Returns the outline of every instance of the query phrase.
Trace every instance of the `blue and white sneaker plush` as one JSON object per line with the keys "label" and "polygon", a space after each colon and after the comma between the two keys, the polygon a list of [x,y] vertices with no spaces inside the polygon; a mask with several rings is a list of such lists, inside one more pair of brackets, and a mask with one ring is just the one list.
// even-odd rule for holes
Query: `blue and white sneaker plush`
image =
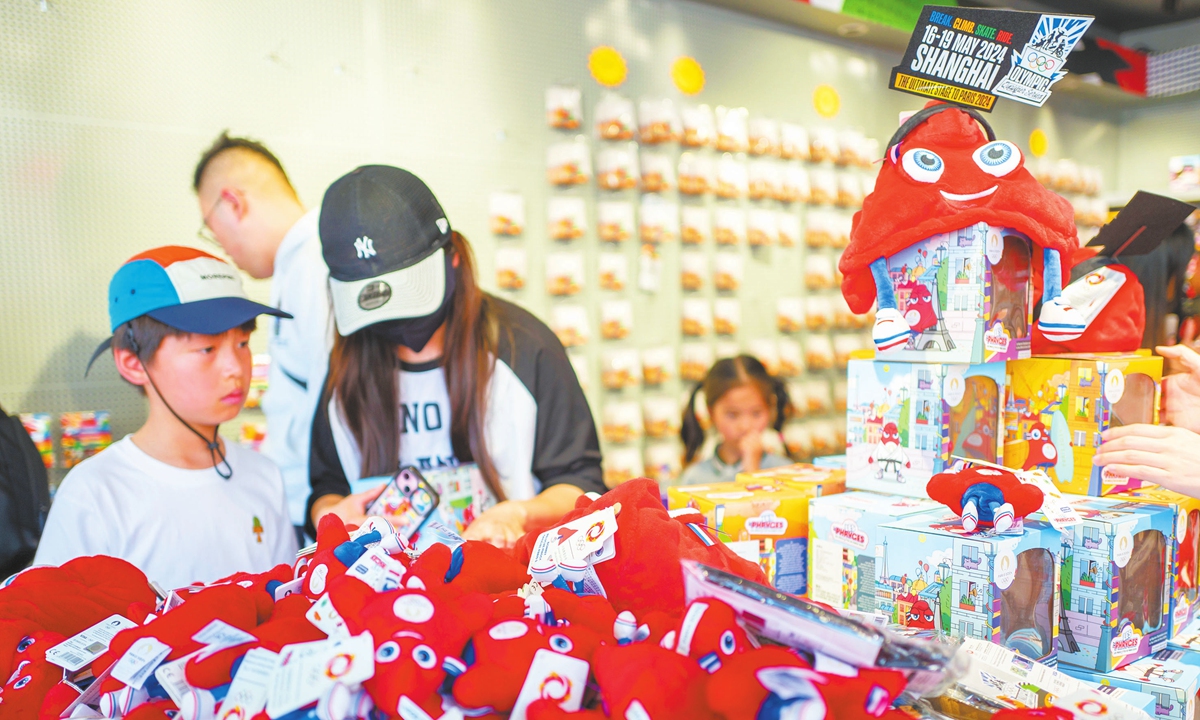
{"label": "blue and white sneaker plush", "polygon": [[1049,341],[1056,342],[1070,341],[1079,338],[1087,328],[1087,323],[1082,314],[1061,295],[1043,304],[1038,321],[1038,328]]}
{"label": "blue and white sneaker plush", "polygon": [[910,327],[898,310],[889,308],[878,310],[872,332],[872,336],[877,352],[884,353],[902,348],[908,343],[912,333]]}

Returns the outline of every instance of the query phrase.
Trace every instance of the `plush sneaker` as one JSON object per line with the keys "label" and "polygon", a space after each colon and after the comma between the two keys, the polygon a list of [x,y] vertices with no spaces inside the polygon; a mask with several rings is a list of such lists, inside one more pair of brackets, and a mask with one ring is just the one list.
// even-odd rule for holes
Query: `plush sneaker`
{"label": "plush sneaker", "polygon": [[1088,327],[1084,316],[1068,302],[1065,297],[1061,296],[1043,304],[1038,321],[1038,327],[1047,340],[1054,342],[1070,341],[1079,338]]}
{"label": "plush sneaker", "polygon": [[997,507],[994,511],[994,518],[993,522],[996,533],[1005,533],[1013,527],[1015,519],[1014,509],[1011,504],[1006,503]]}
{"label": "plush sneaker", "polygon": [[911,336],[911,328],[897,309],[880,309],[877,314],[872,332],[872,336],[877,352],[884,353],[902,348],[909,340]]}
{"label": "plush sneaker", "polygon": [[962,521],[964,530],[969,533],[974,532],[978,526],[978,508],[973,500],[968,502],[963,506]]}

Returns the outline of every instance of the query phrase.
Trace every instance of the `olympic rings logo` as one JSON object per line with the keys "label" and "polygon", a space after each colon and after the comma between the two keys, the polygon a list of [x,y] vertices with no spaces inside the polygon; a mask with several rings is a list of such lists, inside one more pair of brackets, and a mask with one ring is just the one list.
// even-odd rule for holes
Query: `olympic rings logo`
{"label": "olympic rings logo", "polygon": [[1039,70],[1048,71],[1053,70],[1056,65],[1056,59],[1035,53],[1028,54],[1028,62]]}

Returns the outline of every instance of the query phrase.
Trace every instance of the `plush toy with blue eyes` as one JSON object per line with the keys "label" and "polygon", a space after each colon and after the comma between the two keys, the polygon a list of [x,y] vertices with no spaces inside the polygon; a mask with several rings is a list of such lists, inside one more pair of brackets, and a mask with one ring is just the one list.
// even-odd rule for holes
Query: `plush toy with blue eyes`
{"label": "plush toy with blue eyes", "polygon": [[895,289],[888,271],[886,258],[927,238],[984,223],[995,228],[1010,228],[1027,236],[1040,251],[1032,256],[1034,289],[1041,292],[1042,309],[1036,325],[1046,339],[1057,342],[1075,339],[1087,328],[1083,317],[1062,294],[1064,276],[1068,278],[1079,242],[1071,203],[1042,186],[1025,167],[1021,151],[1013,143],[995,139],[994,132],[979,113],[933,101],[905,122],[891,139],[872,194],[865,199],[862,210],[854,216],[850,244],[839,262],[844,296],[853,312],[863,314],[879,303],[872,337],[879,352],[904,348],[922,320],[921,314],[898,307]]}
{"label": "plush toy with blue eyes", "polygon": [[743,652],[752,647],[744,631],[737,621],[737,613],[727,604],[711,597],[691,602],[678,626],[664,636],[660,644],[666,648],[693,659],[710,674],[716,672],[731,655]]}

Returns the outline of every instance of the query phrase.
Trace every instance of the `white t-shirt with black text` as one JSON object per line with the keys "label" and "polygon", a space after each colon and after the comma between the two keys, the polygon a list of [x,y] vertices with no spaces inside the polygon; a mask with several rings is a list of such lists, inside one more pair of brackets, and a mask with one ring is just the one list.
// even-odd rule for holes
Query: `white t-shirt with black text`
{"label": "white t-shirt with black text", "polygon": [[420,470],[429,470],[459,465],[453,450],[451,436],[451,410],[444,370],[439,360],[425,364],[401,363],[399,390],[401,411],[400,467],[412,466]]}
{"label": "white t-shirt with black text", "polygon": [[197,470],[174,467],[149,456],[128,436],[71,470],[56,493],[34,562],[38,565],[59,565],[78,556],[109,555],[129,561],[166,589],[179,588],[195,582],[210,582],[240,571],[261,572],[295,560],[296,538],[288,513],[280,471],[269,459],[227,440],[224,452],[234,475],[226,481],[212,468]]}

